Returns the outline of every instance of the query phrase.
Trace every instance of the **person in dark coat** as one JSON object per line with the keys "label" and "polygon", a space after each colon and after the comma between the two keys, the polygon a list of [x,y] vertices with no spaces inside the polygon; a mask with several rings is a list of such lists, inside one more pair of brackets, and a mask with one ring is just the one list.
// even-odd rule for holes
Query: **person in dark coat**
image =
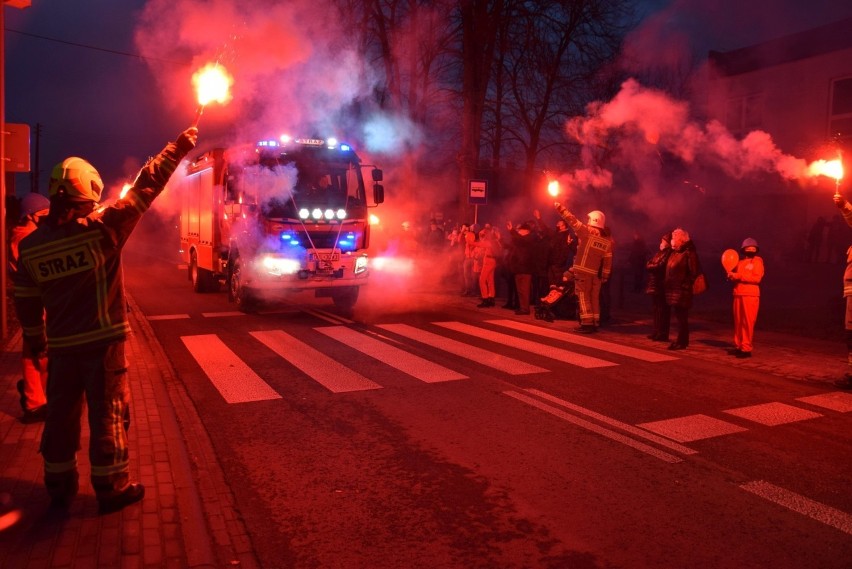
{"label": "person in dark coat", "polygon": [[651,259],[646,262],[645,266],[648,276],[645,292],[652,297],[653,313],[653,332],[648,336],[651,340],[668,342],[670,327],[671,307],[667,304],[664,284],[665,280],[667,263],[672,251],[671,246],[672,233],[668,233],[662,236],[658,250]]}
{"label": "person in dark coat", "polygon": [[676,340],[669,345],[668,350],[683,350],[689,345],[689,335],[688,312],[692,305],[693,293],[693,285],[701,270],[696,250],[687,231],[681,228],[676,228],[672,233],[672,252],[667,262],[664,283],[666,302],[674,311],[678,324],[678,335]]}
{"label": "person in dark coat", "polygon": [[520,315],[530,315],[530,305],[532,278],[534,270],[534,257],[535,237],[531,232],[530,227],[526,222],[515,228],[511,222],[507,222],[507,228],[510,233],[512,246],[507,261],[509,270],[514,274],[518,297],[518,308],[514,313]]}

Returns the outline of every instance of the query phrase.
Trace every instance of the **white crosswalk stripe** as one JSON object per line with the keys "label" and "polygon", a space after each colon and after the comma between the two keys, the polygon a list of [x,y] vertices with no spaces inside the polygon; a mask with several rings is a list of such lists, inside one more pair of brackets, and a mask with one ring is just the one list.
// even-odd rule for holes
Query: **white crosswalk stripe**
{"label": "white crosswalk stripe", "polygon": [[523,332],[542,336],[586,347],[650,362],[672,361],[679,358],[668,355],[641,349],[613,342],[609,342],[570,332],[566,332],[553,329],[524,323],[512,320],[492,320],[486,322]]}
{"label": "white crosswalk stripe", "polygon": [[240,403],[282,398],[281,396],[256,374],[250,367],[225,345],[219,337],[214,334],[205,335],[181,336],[182,341],[213,384],[228,403]]}
{"label": "white crosswalk stripe", "polygon": [[458,322],[435,322],[436,325],[452,330],[475,336],[481,339],[487,340],[550,358],[570,364],[585,368],[594,368],[614,366],[619,364],[559,348],[505,334]]}
{"label": "white crosswalk stripe", "polygon": [[456,380],[468,378],[466,376],[393,346],[344,326],[318,327],[316,330],[350,347],[362,352],[422,381],[429,383]]}
{"label": "white crosswalk stripe", "polygon": [[280,330],[250,332],[250,334],[277,354],[291,363],[303,372],[334,393],[378,389],[383,387],[307,344]]}
{"label": "white crosswalk stripe", "polygon": [[545,372],[549,370],[487,350],[454,340],[404,324],[386,324],[378,327],[394,333],[434,347],[461,357],[472,360],[479,364],[499,370],[512,375],[519,375]]}

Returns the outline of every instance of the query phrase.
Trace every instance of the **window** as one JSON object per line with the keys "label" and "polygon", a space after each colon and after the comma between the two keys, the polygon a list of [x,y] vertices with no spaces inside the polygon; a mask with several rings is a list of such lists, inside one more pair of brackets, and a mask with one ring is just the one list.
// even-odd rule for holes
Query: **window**
{"label": "window", "polygon": [[831,93],[831,110],[829,118],[829,138],[838,137],[844,139],[852,138],[852,77],[834,80]]}
{"label": "window", "polygon": [[726,125],[729,131],[736,135],[742,136],[753,130],[759,129],[763,127],[763,94],[752,94],[745,96],[732,98],[728,100],[726,111]]}

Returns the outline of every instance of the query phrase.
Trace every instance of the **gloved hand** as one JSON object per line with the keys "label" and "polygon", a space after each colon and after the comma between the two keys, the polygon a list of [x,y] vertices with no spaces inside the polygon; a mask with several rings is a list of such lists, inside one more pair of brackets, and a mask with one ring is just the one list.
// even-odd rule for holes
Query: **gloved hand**
{"label": "gloved hand", "polygon": [[187,129],[180,134],[175,142],[178,149],[184,155],[191,151],[196,146],[198,134],[198,127],[192,126]]}
{"label": "gloved hand", "polygon": [[834,204],[840,209],[843,209],[847,203],[844,197],[836,193],[833,197]]}

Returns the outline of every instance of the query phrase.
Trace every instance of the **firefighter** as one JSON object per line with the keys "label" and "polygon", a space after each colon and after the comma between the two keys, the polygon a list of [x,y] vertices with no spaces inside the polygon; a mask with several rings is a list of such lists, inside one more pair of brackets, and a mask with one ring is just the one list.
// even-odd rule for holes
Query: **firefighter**
{"label": "firefighter", "polygon": [[[19,393],[23,414],[21,418],[21,423],[28,424],[44,421],[46,413],[46,402],[47,362],[45,353],[32,353],[29,345],[24,342],[22,352],[22,378],[18,381],[16,386]],[[13,277],[18,268],[19,244],[21,240],[35,230],[48,214],[49,200],[41,194],[32,192],[21,198],[21,217],[16,226],[12,228],[10,238],[9,275]]]}
{"label": "firefighter", "polygon": [[[848,355],[847,359],[849,370],[845,373],[843,378],[835,381],[835,385],[843,389],[852,389],[852,245],[847,250],[846,268],[844,274],[844,285],[843,294],[846,302],[845,311],[845,331]],[[852,228],[852,205],[844,199],[839,193],[834,195],[833,199],[835,204],[841,211],[843,218],[848,225]]]}
{"label": "firefighter", "polygon": [[754,327],[758,314],[760,295],[760,289],[759,285],[764,275],[764,264],[762,258],[757,255],[759,248],[756,240],[749,237],[744,240],[740,249],[743,257],[733,269],[727,273],[728,280],[734,283],[733,296],[734,341],[735,347],[732,354],[739,358],[751,358],[753,346],[752,342]]}
{"label": "firefighter", "polygon": [[575,291],[578,302],[580,325],[576,330],[581,333],[596,333],[601,318],[600,301],[601,286],[609,279],[612,270],[613,252],[611,233],[605,225],[605,216],[603,212],[596,210],[587,214],[587,223],[583,223],[557,201],[554,205],[557,211],[568,224],[577,236],[577,251],[572,269],[575,279]]}
{"label": "firefighter", "polygon": [[127,194],[109,206],[96,209],[104,186],[95,167],[79,157],[67,158],[53,169],[49,186],[50,208],[46,221],[20,242],[19,269],[14,278],[16,308],[21,322],[24,340],[33,353],[48,352],[47,414],[40,448],[44,461],[44,481],[54,507],[67,507],[78,491],[77,451],[80,445],[81,419],[85,396],[90,434],[89,454],[92,483],[101,513],[117,511],[144,498],[144,485],[130,482],[129,453],[127,439],[130,417],[125,341],[129,331],[121,263],[121,251],[140,218],[164,188],[181,159],[196,145],[197,129],[192,126],[145,164]]}

